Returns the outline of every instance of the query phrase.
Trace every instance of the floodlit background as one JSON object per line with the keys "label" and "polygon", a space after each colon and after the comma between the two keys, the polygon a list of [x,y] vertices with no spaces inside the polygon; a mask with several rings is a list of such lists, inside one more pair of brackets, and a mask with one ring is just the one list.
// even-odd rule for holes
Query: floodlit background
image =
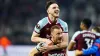
{"label": "floodlit background", "polygon": [[[27,51],[26,49],[27,52],[28,53],[31,48],[36,44],[31,42],[31,37],[34,27],[40,19],[41,19],[46,16],[47,16],[46,9],[45,11],[46,0],[0,0],[0,39],[2,39],[4,37],[9,38],[6,40],[10,40],[7,42],[9,42],[8,44],[12,46],[8,46],[7,50],[9,50],[8,53],[12,50],[16,51],[16,50],[18,46],[19,50],[21,50],[23,46],[24,49],[29,48]],[[92,20],[93,24],[93,26],[98,25],[100,25],[100,0],[56,0],[58,3],[60,7],[60,18],[65,21],[67,22],[69,30],[69,36],[70,40],[75,31],[80,30],[79,27],[80,21],[84,18],[90,18]],[[4,55],[1,50],[3,50],[2,45],[1,47],[2,43],[1,45],[0,50],[0,55],[2,54]],[[25,56],[24,54],[20,56]],[[19,51],[19,52],[20,54],[21,52]],[[12,55],[7,55],[10,56]],[[16,55],[19,56],[21,55]],[[14,52],[16,53],[18,53],[16,52]],[[15,56],[14,54],[13,56]],[[29,55],[25,55],[27,56]],[[27,47],[26,46],[27,44]],[[25,50],[23,51],[24,52]]]}

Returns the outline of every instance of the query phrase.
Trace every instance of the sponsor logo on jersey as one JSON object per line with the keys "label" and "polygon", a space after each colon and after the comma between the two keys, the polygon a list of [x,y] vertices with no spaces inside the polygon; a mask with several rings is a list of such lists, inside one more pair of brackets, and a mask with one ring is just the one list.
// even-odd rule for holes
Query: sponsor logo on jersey
{"label": "sponsor logo on jersey", "polygon": [[64,53],[55,53],[53,54],[48,54],[48,56],[64,56]]}

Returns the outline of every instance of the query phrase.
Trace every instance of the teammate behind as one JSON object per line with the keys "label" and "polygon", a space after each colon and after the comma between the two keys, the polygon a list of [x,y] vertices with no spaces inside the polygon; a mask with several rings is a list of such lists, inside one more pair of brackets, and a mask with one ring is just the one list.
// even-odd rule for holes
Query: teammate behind
{"label": "teammate behind", "polygon": [[[81,21],[80,27],[82,29],[82,31],[78,31],[73,36],[69,44],[69,46],[68,46],[68,50],[71,51],[74,48],[74,45],[75,45],[75,50],[82,50],[82,49],[87,49],[87,48],[91,47],[95,39],[96,39],[96,35],[90,31],[89,31],[89,29],[91,25],[92,24],[90,19],[84,19]],[[76,45],[75,44],[76,44]]]}
{"label": "teammate behind", "polygon": [[[51,35],[50,33],[52,43],[47,44],[44,42],[39,43],[35,48],[33,48],[29,55],[30,56],[34,56],[40,52],[43,52],[39,50],[39,48],[43,48],[43,46],[45,46],[50,45],[48,46],[53,45],[54,45],[58,44],[62,42],[62,30],[60,26],[56,25],[54,25],[53,27],[52,25],[50,32],[51,30]],[[60,50],[53,50],[43,53],[42,56],[45,56],[56,55],[56,56],[59,55],[65,56],[65,51],[62,49],[58,49]]]}
{"label": "teammate behind", "polygon": [[96,39],[93,45],[91,45],[93,46],[85,50],[79,51],[80,50],[76,50],[76,55],[87,55],[92,54],[96,54],[96,56],[100,56],[100,27],[96,27],[91,30],[94,32],[96,32],[96,34],[98,38],[99,39]]}
{"label": "teammate behind", "polygon": [[63,33],[62,42],[58,44],[57,45],[57,46],[54,45],[48,46],[44,48],[45,50],[43,51],[47,51],[55,49],[62,49],[67,47],[68,43],[68,28],[67,23],[62,20],[59,18],[59,14],[60,10],[58,4],[54,1],[48,1],[46,6],[46,10],[48,15],[49,16],[45,17],[38,22],[34,29],[31,39],[31,41],[37,43],[44,42],[48,44],[49,43],[53,41],[49,40],[50,38],[50,28],[54,25],[58,25],[62,28],[63,32],[62,35]]}

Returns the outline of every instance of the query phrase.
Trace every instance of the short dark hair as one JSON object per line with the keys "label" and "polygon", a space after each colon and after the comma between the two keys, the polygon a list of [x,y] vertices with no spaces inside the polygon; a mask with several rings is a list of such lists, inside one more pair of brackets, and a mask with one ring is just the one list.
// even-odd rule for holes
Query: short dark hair
{"label": "short dark hair", "polygon": [[87,28],[89,29],[92,23],[90,19],[89,18],[85,18],[81,21],[86,27]]}
{"label": "short dark hair", "polygon": [[48,2],[47,0],[46,7],[45,6],[46,10],[48,9],[50,5],[56,3],[56,4],[58,3],[54,0],[49,0]]}
{"label": "short dark hair", "polygon": [[100,26],[97,26],[93,28],[96,32],[100,33]]}
{"label": "short dark hair", "polygon": [[58,25],[53,25],[55,26],[52,26],[50,30],[51,32],[55,29],[60,29],[62,28]]}

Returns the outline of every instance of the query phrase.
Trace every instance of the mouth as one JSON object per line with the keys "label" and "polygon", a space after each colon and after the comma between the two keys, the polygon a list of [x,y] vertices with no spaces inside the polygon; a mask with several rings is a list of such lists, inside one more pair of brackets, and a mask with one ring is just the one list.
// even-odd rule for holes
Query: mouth
{"label": "mouth", "polygon": [[58,10],[53,12],[56,14],[59,14],[59,11]]}

